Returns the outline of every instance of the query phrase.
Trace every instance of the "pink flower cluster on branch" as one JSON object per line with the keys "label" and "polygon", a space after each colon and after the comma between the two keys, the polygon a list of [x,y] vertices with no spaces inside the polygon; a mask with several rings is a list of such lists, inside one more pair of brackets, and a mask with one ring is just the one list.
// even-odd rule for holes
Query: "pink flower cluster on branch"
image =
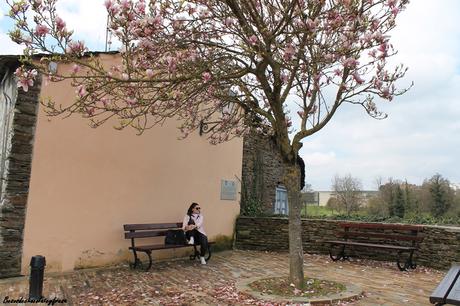
{"label": "pink flower cluster on branch", "polygon": [[[50,55],[36,64],[36,69],[48,75],[47,64],[52,60],[74,63],[78,69],[74,69],[67,75],[54,75],[55,81],[70,78],[76,89],[76,100],[74,104],[61,108],[52,103],[48,104],[50,114],[79,113],[89,118],[96,127],[113,117],[120,121],[119,127],[133,126],[140,132],[171,117],[182,118],[181,130],[185,136],[199,127],[202,121],[217,121],[217,125],[207,134],[213,144],[245,134],[250,126],[255,126],[274,135],[288,140],[288,132],[295,132],[294,143],[322,128],[330,119],[342,103],[360,104],[373,117],[380,118],[386,116],[377,109],[374,97],[390,100],[406,91],[397,89],[395,83],[404,76],[406,69],[398,66],[393,71],[388,68],[388,58],[395,54],[388,34],[395,26],[396,17],[405,9],[408,0],[320,0],[284,1],[268,0],[246,1],[214,1],[188,0],[182,1],[106,0],[104,4],[107,10],[110,32],[122,45],[119,64],[108,68],[98,56],[85,57],[87,49],[82,41],[76,39],[56,10],[56,0],[6,0],[10,7],[10,17],[16,21],[16,28],[9,33],[13,40],[27,46],[29,56],[41,51]],[[290,99],[295,99],[300,123],[290,119],[285,106]],[[229,105],[236,105],[230,113],[224,114],[223,109]]]}

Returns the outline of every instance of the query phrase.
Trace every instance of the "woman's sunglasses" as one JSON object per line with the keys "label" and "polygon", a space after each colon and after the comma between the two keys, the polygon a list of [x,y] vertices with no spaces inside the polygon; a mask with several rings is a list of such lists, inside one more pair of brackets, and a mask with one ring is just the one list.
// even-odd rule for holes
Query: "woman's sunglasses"
{"label": "woman's sunglasses", "polygon": [[200,210],[202,208],[198,207],[195,207],[195,209]]}

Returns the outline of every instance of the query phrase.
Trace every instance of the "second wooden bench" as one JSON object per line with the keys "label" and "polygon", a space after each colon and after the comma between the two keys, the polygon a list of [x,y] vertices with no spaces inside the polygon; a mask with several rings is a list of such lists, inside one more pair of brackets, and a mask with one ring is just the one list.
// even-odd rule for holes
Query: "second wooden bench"
{"label": "second wooden bench", "polygon": [[384,249],[397,252],[397,266],[402,271],[409,269],[416,269],[416,264],[414,258],[414,254],[423,238],[419,233],[423,231],[423,226],[398,224],[366,223],[348,222],[339,224],[342,230],[338,232],[338,236],[343,240],[331,240],[326,242],[330,244],[330,256],[333,261],[348,259],[349,253],[346,252],[348,248]]}

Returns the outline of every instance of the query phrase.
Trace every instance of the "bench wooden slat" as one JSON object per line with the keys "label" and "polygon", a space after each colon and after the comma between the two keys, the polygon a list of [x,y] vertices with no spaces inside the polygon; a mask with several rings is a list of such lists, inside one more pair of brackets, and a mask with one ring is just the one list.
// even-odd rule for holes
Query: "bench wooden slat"
{"label": "bench wooden slat", "polygon": [[423,226],[418,225],[400,224],[393,224],[371,223],[360,223],[346,222],[344,223],[340,223],[340,226],[344,228],[359,228],[378,229],[382,229],[403,230],[408,230],[421,231],[423,230]]}
{"label": "bench wooden slat", "polygon": [[452,287],[452,283],[458,278],[460,271],[460,266],[455,266],[450,269],[446,275],[435,290],[431,295],[430,298],[430,302],[433,303],[443,303],[445,300],[447,294],[451,288]]}
{"label": "bench wooden slat", "polygon": [[449,304],[456,305],[460,305],[460,275],[457,279],[456,283],[455,283],[446,299],[446,303]]}
{"label": "bench wooden slat", "polygon": [[392,234],[377,233],[367,232],[363,232],[347,231],[349,232],[345,232],[339,233],[339,236],[344,237],[360,237],[379,238],[391,240],[413,241],[422,241],[424,237],[412,235]]}
{"label": "bench wooden slat", "polygon": [[163,223],[143,224],[125,224],[124,226],[124,230],[126,231],[139,230],[151,230],[162,229],[177,228],[181,228],[182,226],[182,222],[177,222],[173,223]]}
{"label": "bench wooden slat", "polygon": [[165,230],[162,230],[158,231],[148,231],[130,232],[126,232],[125,235],[125,239],[138,238],[147,238],[152,237],[165,236],[167,231]]}
{"label": "bench wooden slat", "polygon": [[369,247],[387,249],[402,250],[409,251],[417,249],[414,247],[400,246],[384,244],[380,244],[364,243],[360,242],[348,241],[337,240],[335,241],[326,241],[326,242],[334,244],[346,245],[355,246],[365,246]]}
{"label": "bench wooden slat", "polygon": [[[137,250],[141,251],[150,250],[157,250],[164,249],[177,248],[188,247],[192,247],[193,245],[188,244],[182,245],[156,244],[154,245],[150,245],[136,246],[134,249]],[[215,244],[214,240],[210,242],[207,243],[210,245]],[[133,247],[129,247],[129,249],[133,249]]]}
{"label": "bench wooden slat", "polygon": [[[447,273],[439,284],[430,296],[430,303],[434,304],[439,303],[446,303],[447,294],[451,291],[451,293],[455,285],[456,291],[453,292],[451,296],[449,293],[450,304],[459,305],[460,303],[460,298],[459,294],[460,286],[460,266],[453,266]],[[456,298],[457,304],[452,303]],[[454,286],[454,283],[456,279],[457,281]]]}

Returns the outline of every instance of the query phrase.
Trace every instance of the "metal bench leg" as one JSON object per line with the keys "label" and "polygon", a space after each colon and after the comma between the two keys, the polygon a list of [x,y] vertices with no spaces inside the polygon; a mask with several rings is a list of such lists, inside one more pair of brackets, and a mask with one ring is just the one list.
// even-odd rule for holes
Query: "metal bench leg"
{"label": "metal bench leg", "polygon": [[348,256],[345,255],[345,245],[342,246],[340,251],[338,255],[334,257],[334,254],[333,256],[332,252],[333,247],[332,244],[329,250],[329,253],[330,257],[333,261],[337,261],[341,259],[346,260],[344,259],[348,259]]}
{"label": "metal bench leg", "polygon": [[147,252],[146,250],[146,254],[148,255],[149,260],[149,264],[145,271],[147,272],[151,268],[152,264],[153,259],[152,261],[151,251],[149,249]]}
{"label": "metal bench leg", "polygon": [[[197,245],[193,245],[194,249],[194,253],[191,255],[190,256],[190,260],[194,260],[200,257],[200,253],[197,248]],[[208,244],[208,253],[206,258],[205,259],[207,262],[211,257],[211,251],[210,244]]]}
{"label": "metal bench leg", "polygon": [[400,271],[407,271],[407,266],[406,268],[407,262],[407,260],[404,264],[404,265],[401,264],[401,260],[403,252],[402,251],[398,251],[397,265]]}
{"label": "metal bench leg", "polygon": [[415,262],[413,260],[413,255],[414,251],[411,251],[408,258],[406,260],[403,266],[401,263],[402,254],[405,252],[401,251],[398,251],[398,256],[397,265],[401,272],[402,271],[407,271],[407,269],[415,269],[417,266]]}
{"label": "metal bench leg", "polygon": [[130,268],[135,269],[139,266],[143,264],[142,263],[139,259],[137,255],[137,253],[134,249],[133,251],[134,259],[134,263],[130,263]]}
{"label": "metal bench leg", "polygon": [[200,254],[200,253],[197,248],[197,245],[195,244],[193,245],[194,249],[193,253],[194,254],[190,255],[190,260],[196,260],[194,259],[199,258]]}
{"label": "metal bench leg", "polygon": [[413,260],[413,255],[414,251],[411,251],[409,259],[409,268],[414,269],[416,269],[417,265]]}
{"label": "metal bench leg", "polygon": [[208,246],[208,255],[205,260],[208,261],[209,261],[209,260],[211,257],[211,248],[209,243]]}

